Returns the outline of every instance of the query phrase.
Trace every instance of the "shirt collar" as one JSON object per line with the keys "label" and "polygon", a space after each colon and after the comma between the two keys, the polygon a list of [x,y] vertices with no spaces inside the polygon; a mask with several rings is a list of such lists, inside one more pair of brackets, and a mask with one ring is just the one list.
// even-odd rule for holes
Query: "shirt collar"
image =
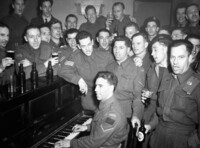
{"label": "shirt collar", "polygon": [[50,21],[52,17],[53,16],[46,17],[42,15],[42,17],[44,21],[44,23],[47,18],[47,22],[51,22]]}

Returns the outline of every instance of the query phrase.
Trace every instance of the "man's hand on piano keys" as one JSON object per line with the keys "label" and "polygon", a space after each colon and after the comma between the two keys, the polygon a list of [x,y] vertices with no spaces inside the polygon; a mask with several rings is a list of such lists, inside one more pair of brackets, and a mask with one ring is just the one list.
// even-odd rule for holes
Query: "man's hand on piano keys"
{"label": "man's hand on piano keys", "polygon": [[70,140],[66,139],[62,140],[61,140],[55,143],[54,148],[61,148],[66,147],[66,148],[70,147]]}
{"label": "man's hand on piano keys", "polygon": [[76,125],[72,128],[73,132],[82,132],[87,130],[87,126],[85,125],[77,125],[79,124]]}

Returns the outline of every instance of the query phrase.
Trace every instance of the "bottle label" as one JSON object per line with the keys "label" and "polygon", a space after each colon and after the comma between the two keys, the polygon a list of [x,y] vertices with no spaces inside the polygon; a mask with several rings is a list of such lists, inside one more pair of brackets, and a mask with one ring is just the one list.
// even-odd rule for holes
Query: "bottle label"
{"label": "bottle label", "polygon": [[144,134],[143,133],[139,131],[138,134],[138,141],[141,142],[144,140]]}

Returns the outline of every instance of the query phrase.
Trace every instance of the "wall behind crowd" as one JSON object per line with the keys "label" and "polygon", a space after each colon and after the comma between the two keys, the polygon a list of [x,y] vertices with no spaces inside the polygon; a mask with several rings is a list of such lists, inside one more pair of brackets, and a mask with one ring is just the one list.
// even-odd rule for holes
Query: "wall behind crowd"
{"label": "wall behind crowd", "polygon": [[[185,2],[190,3],[194,2],[200,5],[200,0],[172,0],[171,4],[170,2],[171,0],[120,0],[122,2],[125,4],[126,8],[126,13],[129,14],[133,15],[138,20],[138,24],[141,25],[146,17],[151,16],[155,16],[159,18],[162,24],[160,25],[168,25],[173,24],[173,20],[171,11],[173,11],[177,3],[185,1]],[[104,4],[103,11],[102,11],[105,16],[110,10],[111,12],[112,4],[115,2],[119,1],[119,0],[58,0],[54,0],[54,3],[52,13],[53,15],[64,23],[65,18],[68,14],[72,13],[76,14],[79,20],[78,25],[79,27],[81,23],[82,23],[86,21],[83,15],[77,14],[77,7],[75,7],[75,3],[83,2],[96,3],[100,3]],[[36,16],[37,12],[36,7],[37,9],[37,4],[38,0],[27,0],[25,12],[24,14],[26,18],[30,21],[32,18]],[[12,0],[0,0],[0,18],[7,15],[9,12],[9,6]]]}

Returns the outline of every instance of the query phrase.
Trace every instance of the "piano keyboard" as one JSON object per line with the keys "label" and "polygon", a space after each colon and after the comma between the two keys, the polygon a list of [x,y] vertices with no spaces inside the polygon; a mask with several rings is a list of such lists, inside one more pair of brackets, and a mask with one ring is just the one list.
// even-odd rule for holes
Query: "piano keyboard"
{"label": "piano keyboard", "polygon": [[[73,133],[69,133],[71,134],[64,138],[70,140],[71,140],[75,138],[80,132],[71,132]],[[89,118],[89,119],[85,121],[82,125],[86,125],[91,123],[92,119],[93,118]]]}
{"label": "piano keyboard", "polygon": [[54,144],[58,141],[62,140],[67,139],[71,140],[78,136],[80,132],[73,132],[72,129],[76,124],[82,125],[86,125],[91,123],[92,119],[91,116],[90,116],[83,114],[82,115],[78,115],[71,120],[73,121],[70,121],[65,124],[55,131],[53,132],[48,136],[43,139],[39,142],[30,148],[54,148]]}

